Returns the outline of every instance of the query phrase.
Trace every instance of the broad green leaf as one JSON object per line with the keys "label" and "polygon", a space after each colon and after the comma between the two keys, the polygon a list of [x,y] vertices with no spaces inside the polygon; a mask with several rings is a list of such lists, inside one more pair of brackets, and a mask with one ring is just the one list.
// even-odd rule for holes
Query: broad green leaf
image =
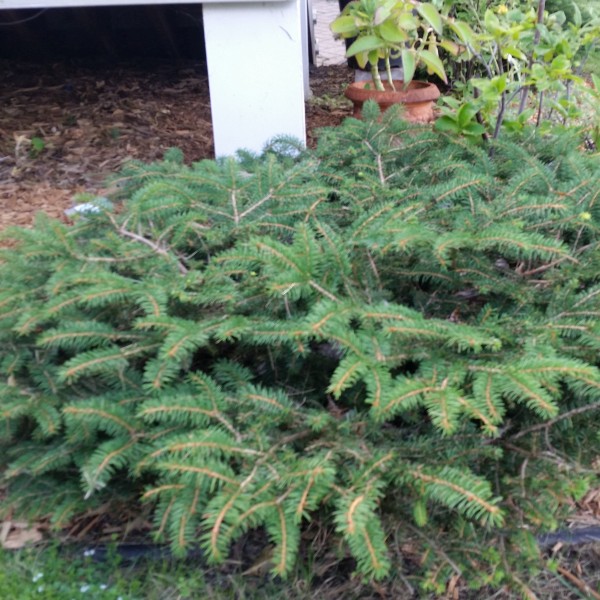
{"label": "broad green leaf", "polygon": [[486,132],[486,128],[478,122],[471,122],[463,129],[463,133],[467,135],[474,136],[481,136]]}
{"label": "broad green leaf", "polygon": [[561,116],[566,118],[568,116],[568,112],[565,106],[559,102],[556,101],[550,98],[549,97],[547,101],[549,106],[555,109]]}
{"label": "broad green leaf", "polygon": [[488,9],[485,13],[484,22],[487,31],[496,37],[502,35],[506,32],[502,27],[498,18],[492,10]]}
{"label": "broad green leaf", "polygon": [[376,26],[383,24],[389,17],[391,12],[390,8],[384,5],[380,5],[376,10],[374,15],[373,24]]}
{"label": "broad green leaf", "polygon": [[461,130],[463,129],[471,122],[477,111],[474,107],[468,104],[463,104],[459,109],[457,113],[457,121],[459,126]]}
{"label": "broad green leaf", "polygon": [[555,72],[559,73],[568,70],[570,67],[570,62],[564,55],[560,55],[553,60],[551,64],[551,69]]}
{"label": "broad green leaf", "polygon": [[501,48],[502,57],[506,59],[509,55],[519,60],[526,61],[527,59],[526,55],[518,48],[514,46],[506,46]]}
{"label": "broad green leaf", "polygon": [[403,70],[404,84],[407,85],[413,79],[416,67],[415,50],[403,48],[401,53]]}
{"label": "broad green leaf", "polygon": [[533,64],[531,70],[531,77],[535,79],[536,80],[540,80],[546,77],[547,74],[545,69],[543,65],[537,64]]}
{"label": "broad green leaf", "polygon": [[434,129],[441,132],[452,133],[460,134],[460,129],[456,121],[449,116],[445,115],[436,120],[434,124]]}
{"label": "broad green leaf", "polygon": [[447,78],[445,73],[443,64],[440,58],[431,52],[427,50],[422,50],[419,55],[420,59],[426,66],[429,71],[439,76],[443,81],[447,83]]}
{"label": "broad green leaf", "polygon": [[368,62],[368,53],[366,52],[362,52],[357,54],[356,53],[355,57],[360,68],[363,69],[367,66]]}
{"label": "broad green leaf", "polygon": [[573,74],[569,71],[568,71],[562,75],[563,78],[572,81],[578,85],[585,85],[585,79],[581,77],[577,76]]}
{"label": "broad green leaf", "polygon": [[500,75],[493,78],[490,82],[494,90],[501,94],[506,90],[507,84],[507,79],[505,75]]}
{"label": "broad green leaf", "polygon": [[440,35],[442,34],[443,27],[443,23],[442,18],[438,11],[432,4],[428,3],[422,3],[417,6],[417,10],[422,17],[432,26],[436,33]]}
{"label": "broad green leaf", "polygon": [[456,43],[449,40],[443,40],[439,42],[440,46],[449,53],[454,56],[456,56],[460,53],[461,47]]}
{"label": "broad green leaf", "polygon": [[524,124],[525,123],[532,117],[535,113],[536,112],[534,108],[530,108],[525,110],[519,115],[518,116],[518,121]]}
{"label": "broad green leaf", "polygon": [[[565,11],[559,10],[561,11],[558,11],[553,14],[553,18],[555,22],[562,26],[566,21],[566,16],[564,12]],[[575,2],[573,2],[572,5],[575,5]]]}
{"label": "broad green leaf", "polygon": [[579,7],[576,2],[572,2],[573,16],[573,21],[574,25],[578,28],[580,28],[583,22],[581,11],[580,11]]}
{"label": "broad green leaf", "polygon": [[385,41],[393,43],[398,43],[403,42],[408,40],[408,36],[402,29],[398,27],[391,21],[387,20],[381,24],[378,31],[380,35]]}
{"label": "broad green leaf", "polygon": [[399,28],[407,31],[411,31],[418,28],[419,24],[418,20],[414,16],[411,12],[401,12],[397,17],[397,23]]}
{"label": "broad green leaf", "polygon": [[518,119],[514,120],[504,119],[502,123],[502,127],[511,132],[517,132],[522,130],[523,129],[523,125]]}
{"label": "broad green leaf", "polygon": [[544,53],[542,57],[544,61],[545,62],[550,63],[553,59],[555,54],[554,52],[554,48],[551,48],[551,49]]}
{"label": "broad green leaf", "polygon": [[472,78],[471,83],[475,88],[479,89],[483,93],[491,92],[495,93],[496,89],[493,83],[489,79],[485,78]]}
{"label": "broad green leaf", "polygon": [[368,61],[371,65],[375,65],[379,62],[380,55],[378,50],[373,50],[368,53]]}
{"label": "broad green leaf", "polygon": [[354,17],[350,16],[340,16],[335,20],[331,23],[330,28],[333,33],[341,35],[350,37],[358,34],[358,29],[357,29]]}
{"label": "broad green leaf", "polygon": [[377,36],[373,35],[360,37],[347,49],[346,56],[349,57],[381,48],[385,46],[385,44],[383,40]]}
{"label": "broad green leaf", "polygon": [[476,35],[475,33],[468,24],[461,21],[449,20],[449,26],[456,34],[463,43],[475,46],[476,39]]}

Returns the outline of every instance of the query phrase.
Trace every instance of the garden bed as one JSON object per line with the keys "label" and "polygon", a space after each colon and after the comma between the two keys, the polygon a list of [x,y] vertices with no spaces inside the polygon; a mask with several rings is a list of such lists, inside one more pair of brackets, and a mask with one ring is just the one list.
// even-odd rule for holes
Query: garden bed
{"label": "garden bed", "polygon": [[[160,158],[168,147],[180,147],[187,163],[213,157],[212,129],[208,80],[204,65],[196,63],[129,64],[105,66],[92,63],[64,63],[44,64],[1,61],[0,68],[5,77],[0,92],[0,229],[10,224],[29,225],[39,210],[63,219],[65,209],[72,206],[74,194],[86,192],[103,194],[106,177],[116,172],[123,163],[131,159],[153,161]],[[310,78],[315,101],[308,101],[306,111],[308,144],[314,147],[318,128],[337,124],[352,111],[347,103],[335,100],[353,73],[344,66],[312,68]]]}

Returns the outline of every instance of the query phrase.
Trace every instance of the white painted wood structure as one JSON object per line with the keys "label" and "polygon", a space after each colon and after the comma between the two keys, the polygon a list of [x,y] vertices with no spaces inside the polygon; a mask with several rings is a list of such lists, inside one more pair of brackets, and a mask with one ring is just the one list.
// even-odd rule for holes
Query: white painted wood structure
{"label": "white painted wood structure", "polygon": [[[305,141],[305,118],[304,99],[308,94],[308,76],[307,17],[306,0],[204,0],[203,5],[204,29],[208,69],[215,152],[217,156],[230,155],[242,147],[257,152],[275,135],[288,134]],[[198,0],[0,0],[0,9],[40,9],[128,5],[199,4]]]}

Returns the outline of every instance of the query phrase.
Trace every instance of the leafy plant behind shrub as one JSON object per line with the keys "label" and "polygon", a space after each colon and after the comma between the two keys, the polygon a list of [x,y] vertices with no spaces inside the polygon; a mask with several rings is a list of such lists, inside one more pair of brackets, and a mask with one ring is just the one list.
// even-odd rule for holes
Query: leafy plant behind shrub
{"label": "leafy plant behind shrub", "polygon": [[211,561],[225,560],[231,542],[248,530],[263,527],[274,544],[273,573],[287,575],[297,559],[302,525],[315,517],[346,543],[362,576],[380,578],[403,566],[389,557],[417,527],[423,532],[425,587],[438,588],[454,568],[469,574],[474,587],[504,578],[507,556],[485,548],[511,543],[516,556],[537,556],[529,531],[554,526],[589,479],[582,467],[598,450],[592,411],[600,396],[598,242],[600,182],[597,156],[584,156],[568,137],[497,142],[493,161],[484,150],[427,129],[413,128],[369,106],[364,121],[352,120],[324,134],[318,151],[311,155],[278,154],[181,166],[175,159],[154,165],[135,164],[122,174],[123,197],[116,210],[90,213],[70,227],[40,215],[34,230],[12,230],[20,245],[2,253],[0,309],[3,468],[10,495],[2,508],[36,516],[50,514],[58,527],[74,514],[105,502],[151,502],[157,530],[180,553],[199,540]]}
{"label": "leafy plant behind shrub", "polygon": [[534,121],[544,134],[556,128],[577,123],[590,140],[594,138],[598,120],[594,95],[582,75],[593,70],[593,62],[600,36],[600,3],[569,0],[530,0],[519,2],[482,2],[471,0],[446,3],[446,9],[464,21],[463,27],[473,29],[458,53],[446,47],[446,61],[452,69],[451,81],[456,97],[448,96],[443,98],[442,116],[436,121],[436,127],[446,132],[468,136],[472,139],[499,138],[503,130],[520,131]]}

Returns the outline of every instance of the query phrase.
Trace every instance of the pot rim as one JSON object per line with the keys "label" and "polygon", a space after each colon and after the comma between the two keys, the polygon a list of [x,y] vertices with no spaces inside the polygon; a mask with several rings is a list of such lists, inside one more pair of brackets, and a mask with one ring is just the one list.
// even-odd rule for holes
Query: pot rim
{"label": "pot rim", "polygon": [[403,89],[404,81],[393,79],[394,83],[397,89],[395,91],[388,89],[381,91],[366,87],[374,83],[371,81],[360,81],[350,83],[346,89],[345,95],[352,100],[365,100],[371,98],[375,98],[381,101],[400,102],[407,104],[435,101],[441,96],[440,92],[437,86],[431,82],[416,80],[412,80],[409,84],[408,90]]}

